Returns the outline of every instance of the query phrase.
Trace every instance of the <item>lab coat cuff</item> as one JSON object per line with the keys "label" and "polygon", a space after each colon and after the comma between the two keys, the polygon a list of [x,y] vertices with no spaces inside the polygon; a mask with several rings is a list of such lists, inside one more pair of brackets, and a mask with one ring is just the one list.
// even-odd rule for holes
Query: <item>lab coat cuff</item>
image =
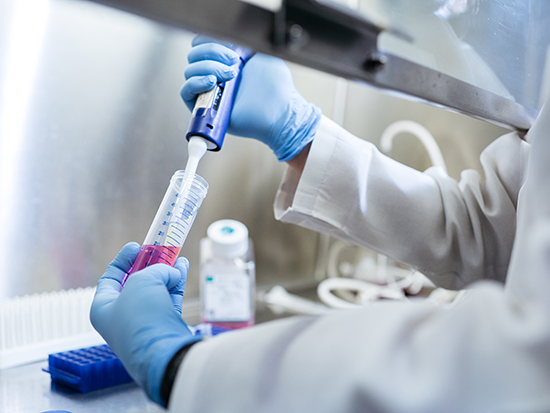
{"label": "lab coat cuff", "polygon": [[344,202],[335,203],[332,199],[346,199],[345,188],[342,183],[351,172],[346,170],[347,160],[356,158],[359,153],[363,153],[362,162],[366,165],[370,160],[369,151],[362,147],[365,142],[358,139],[328,118],[323,117],[309,153],[303,172],[300,174],[289,168],[280,185],[274,205],[275,218],[286,223],[290,223],[326,233],[343,230],[346,224],[335,217],[346,216],[349,211],[349,205]]}
{"label": "lab coat cuff", "polygon": [[274,207],[275,219],[287,222],[284,218],[288,218],[292,213],[298,211],[307,214],[313,210],[320,181],[319,177],[324,174],[324,167],[332,156],[336,142],[336,137],[338,134],[339,126],[323,115],[320,122],[314,139],[312,143],[306,164],[302,173],[300,173],[291,168],[287,168],[286,172],[280,185],[276,197]]}

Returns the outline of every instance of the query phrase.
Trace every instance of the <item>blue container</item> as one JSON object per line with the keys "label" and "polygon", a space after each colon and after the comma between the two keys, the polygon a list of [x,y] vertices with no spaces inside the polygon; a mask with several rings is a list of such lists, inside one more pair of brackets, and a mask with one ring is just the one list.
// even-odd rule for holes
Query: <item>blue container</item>
{"label": "blue container", "polygon": [[48,360],[49,367],[43,370],[51,375],[52,381],[69,387],[80,392],[85,393],[129,382],[133,380],[127,372],[119,358],[113,353],[109,346],[105,345],[101,345],[72,351],[50,354]]}

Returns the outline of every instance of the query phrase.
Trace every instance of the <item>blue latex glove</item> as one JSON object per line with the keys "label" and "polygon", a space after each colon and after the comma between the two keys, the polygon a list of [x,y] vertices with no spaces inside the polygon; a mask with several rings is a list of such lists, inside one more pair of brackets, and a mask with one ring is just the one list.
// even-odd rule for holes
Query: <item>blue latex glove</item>
{"label": "blue latex glove", "polygon": [[160,396],[160,390],[167,364],[180,348],[201,339],[192,335],[181,316],[181,309],[189,262],[184,258],[179,258],[174,268],[163,264],[157,264],[132,274],[122,290],[121,282],[125,274],[131,267],[141,247],[136,243],[130,243],[124,246],[99,280],[96,293],[92,304],[90,318],[94,327],[103,337],[122,362],[129,373],[144,389],[151,399],[164,406]]}
{"label": "blue latex glove", "polygon": [[[244,65],[241,81],[233,108],[228,129],[228,133],[261,141],[270,147],[280,162],[287,161],[295,157],[308,144],[313,140],[321,117],[321,110],[304,99],[295,88],[290,71],[286,64],[280,59],[261,54],[257,54]],[[189,64],[185,71],[186,81],[181,90],[181,95],[185,103],[192,112],[197,95],[213,88],[216,83],[230,80],[236,76],[235,65],[238,61],[238,55],[225,45],[204,36],[198,36],[193,41],[193,47],[188,56]]]}

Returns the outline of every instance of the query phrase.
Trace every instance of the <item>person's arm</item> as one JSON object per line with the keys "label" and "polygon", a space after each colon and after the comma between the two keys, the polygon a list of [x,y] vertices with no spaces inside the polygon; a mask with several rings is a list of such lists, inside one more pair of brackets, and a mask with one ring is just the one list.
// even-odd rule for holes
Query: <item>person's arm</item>
{"label": "person's arm", "polygon": [[221,336],[192,348],[180,367],[170,402],[170,412],[310,412],[457,412],[550,411],[550,362],[550,329],[548,325],[550,310],[550,186],[547,178],[550,174],[550,112],[549,108],[532,128],[535,135],[527,180],[519,202],[518,236],[505,289],[499,284],[486,281],[477,282],[465,298],[452,308],[442,308],[419,302],[380,302],[357,311],[336,311],[331,315],[312,317],[298,317],[265,324],[249,330]]}
{"label": "person's arm", "polygon": [[517,196],[524,180],[529,145],[512,133],[501,137],[487,148],[481,157],[485,177],[474,171],[464,171],[460,183],[451,178],[439,168],[431,168],[423,173],[403,165],[381,154],[371,143],[360,140],[327,118],[323,118],[307,153],[307,161],[302,169],[303,159],[290,166],[280,187],[275,203],[275,214],[277,219],[316,230],[383,253],[398,261],[409,264],[427,275],[439,286],[454,289],[461,288],[477,279],[488,278],[504,282],[515,235]]}
{"label": "person's arm", "polygon": [[[484,179],[473,171],[465,171],[460,184],[436,167],[421,173],[381,155],[372,144],[364,142],[322,116],[319,110],[300,95],[294,87],[289,69],[280,59],[257,54],[245,65],[229,126],[229,133],[259,140],[271,148],[279,161],[289,163],[289,169],[275,202],[276,218],[335,236],[372,249],[415,267],[433,279],[436,284],[449,288],[460,288],[472,281],[483,277],[504,281],[514,237],[517,195],[523,181],[528,146],[514,135],[502,138],[482,155],[481,159],[486,175]],[[231,67],[235,53],[223,45],[199,35],[194,41],[181,94],[188,107],[192,108],[197,94],[206,91],[217,81],[223,81],[234,76]]]}
{"label": "person's arm", "polygon": [[[314,317],[295,317],[263,324],[252,329],[222,335],[193,347],[182,362],[176,379],[169,404],[171,413],[250,412],[328,413],[391,412],[483,412],[506,411],[547,411],[550,407],[550,369],[548,358],[550,338],[543,320],[548,321],[548,309],[535,306],[528,312],[529,304],[509,301],[499,284],[483,282],[474,287],[464,300],[451,309],[437,308],[429,304],[396,302],[380,302],[361,310],[335,311],[333,315]],[[547,304],[550,291],[546,286],[539,296],[545,294]]]}
{"label": "person's arm", "polygon": [[510,265],[506,288],[509,297],[512,302],[525,302],[531,311],[538,307],[545,315],[539,320],[545,327],[546,337],[550,337],[549,321],[550,307],[550,186],[548,176],[550,176],[550,102],[547,98],[547,102],[541,110],[534,124],[526,136],[532,145],[527,176],[518,205],[518,230]]}

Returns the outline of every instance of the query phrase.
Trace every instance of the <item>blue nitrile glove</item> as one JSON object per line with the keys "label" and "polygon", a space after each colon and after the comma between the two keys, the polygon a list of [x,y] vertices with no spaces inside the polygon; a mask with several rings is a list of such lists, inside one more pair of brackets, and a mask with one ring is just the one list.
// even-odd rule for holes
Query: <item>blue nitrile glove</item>
{"label": "blue nitrile glove", "polygon": [[151,399],[164,406],[160,396],[160,390],[166,367],[171,358],[183,347],[201,339],[192,335],[181,316],[181,308],[188,267],[188,260],[179,257],[174,268],[163,264],[156,264],[131,275],[122,290],[121,282],[125,274],[131,267],[141,247],[136,243],[130,243],[124,246],[99,280],[96,293],[92,304],[90,318],[94,327],[103,337],[122,362],[129,373],[144,389]]}
{"label": "blue nitrile glove", "polygon": [[[280,162],[287,161],[295,157],[308,144],[313,140],[321,117],[321,110],[304,99],[295,88],[290,71],[286,64],[280,59],[256,53],[244,66],[241,81],[233,108],[228,129],[228,133],[261,141],[270,147]],[[230,80],[236,76],[234,66],[238,61],[238,55],[226,45],[204,36],[198,36],[193,41],[193,47],[188,56],[189,64],[185,71],[186,81],[181,90],[181,97],[192,112],[197,95],[213,88],[216,83]]]}

